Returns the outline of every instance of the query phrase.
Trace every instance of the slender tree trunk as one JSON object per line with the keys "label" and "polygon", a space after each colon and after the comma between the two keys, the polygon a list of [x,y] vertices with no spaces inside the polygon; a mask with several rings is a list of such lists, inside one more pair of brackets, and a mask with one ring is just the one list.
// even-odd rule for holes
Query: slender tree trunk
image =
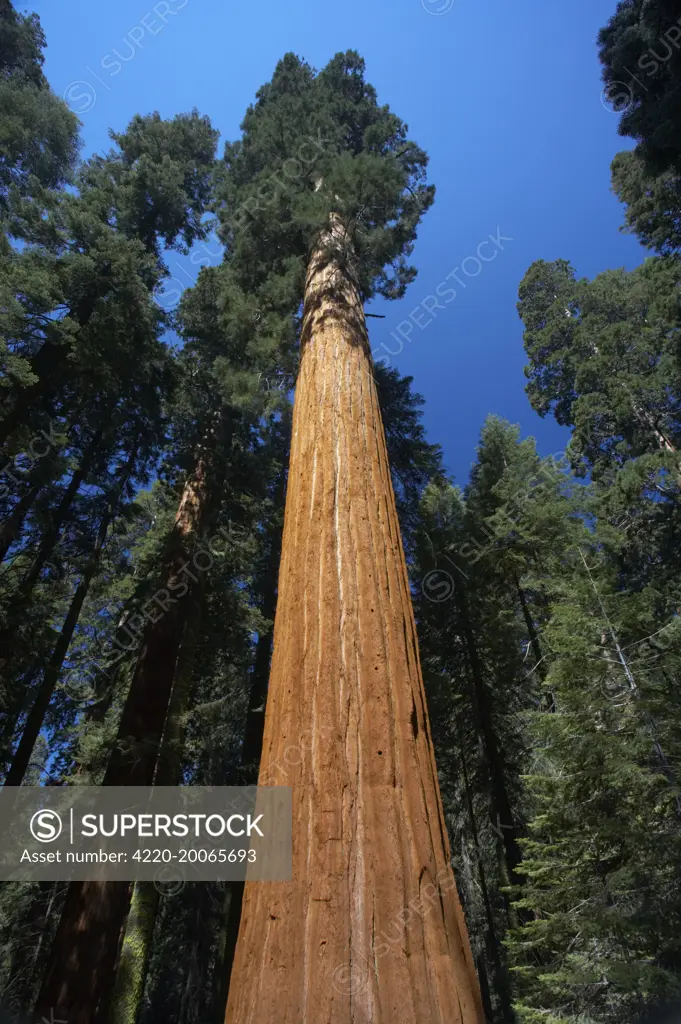
{"label": "slender tree trunk", "polygon": [[[507,971],[501,959],[499,940],[487,883],[484,860],[484,854],[478,831],[473,800],[473,793],[468,771],[464,742],[462,731],[456,722],[456,741],[458,745],[463,785],[472,839],[476,858],[481,895],[487,924],[486,949],[488,958],[493,968],[496,983],[495,987],[500,999],[504,1016],[504,1024],[511,1024],[515,1019],[512,1008],[512,1003]],[[483,991],[483,1000],[488,1018],[492,1018],[491,998],[489,981],[485,964],[484,974]]]}
{"label": "slender tree trunk", "polygon": [[11,546],[21,535],[24,523],[41,491],[59,475],[57,467],[60,461],[60,449],[55,446],[51,434],[48,438],[43,429],[42,436],[48,440],[48,449],[44,452],[34,452],[32,447],[31,452],[38,461],[29,474],[25,482],[28,486],[26,492],[0,524],[0,562],[4,561]]}
{"label": "slender tree trunk", "polygon": [[[483,1014],[478,983],[452,871],[430,735],[409,587],[360,297],[352,275],[352,255],[337,217],[313,254],[308,271],[274,641],[260,778],[267,781],[276,765],[286,764],[293,793],[293,880],[285,884],[247,883],[226,1018],[232,1024],[482,1024]],[[293,745],[298,756],[284,758]]]}
{"label": "slender tree trunk", "polygon": [[[536,671],[541,683],[546,679],[546,670],[544,658],[541,651],[541,646],[532,615],[518,577],[514,575],[513,578],[521,609],[528,633],[529,640],[535,660],[534,671]],[[545,709],[549,712],[556,712],[554,694],[550,691],[545,694]]]}
{"label": "slender tree trunk", "polygon": [[40,673],[41,667],[37,661],[32,663],[25,673],[18,679],[13,681],[11,690],[3,694],[2,725],[0,732],[0,772],[4,775],[9,768],[13,757],[14,741],[18,724],[24,707],[26,694],[30,693],[35,679]]}
{"label": "slender tree trunk", "polygon": [[4,561],[11,546],[19,536],[25,519],[32,507],[35,500],[42,489],[43,483],[38,479],[17,503],[7,517],[4,518],[0,524],[0,562]]}
{"label": "slender tree trunk", "polygon": [[[257,785],[258,772],[262,750],[264,727],[264,706],[266,699],[272,641],[272,630],[259,636],[256,650],[242,752],[242,766],[245,770],[242,785]],[[243,881],[228,882],[229,894],[226,931],[219,974],[214,987],[214,1004],[221,1001],[223,1016],[230,985],[241,918],[245,886]],[[276,602],[276,586],[273,595],[273,603]]]}
{"label": "slender tree trunk", "polygon": [[208,885],[204,883],[194,883],[198,890],[195,895],[194,903],[195,907],[190,937],[190,950],[188,958],[182,966],[185,978],[178,1017],[178,1024],[187,1024],[191,1021],[205,1021],[204,1008],[208,1000],[206,993],[207,987],[204,982],[201,967],[208,961],[210,929],[205,925],[211,913],[208,904]]}
{"label": "slender tree trunk", "polygon": [[125,930],[112,998],[110,1019],[113,1024],[136,1024],[144,991],[152,940],[160,898],[160,894],[154,882],[136,882],[134,885]]}
{"label": "slender tree trunk", "polygon": [[511,884],[520,884],[521,880],[515,873],[522,860],[522,852],[518,842],[518,831],[506,783],[505,774],[499,745],[490,714],[490,702],[471,625],[465,591],[459,589],[459,607],[473,685],[471,695],[474,726],[480,739],[483,759],[488,769],[490,785],[490,807],[492,824],[495,830],[502,832],[501,847],[504,851],[505,871]]}
{"label": "slender tree trunk", "polygon": [[[282,525],[278,522],[271,528],[265,575],[261,591],[260,612],[272,625],[259,635],[254,658],[241,758],[242,773],[244,784],[255,785],[257,781],[262,752],[265,715],[274,628],[273,624],[277,605],[277,585],[282,546]],[[283,508],[286,490],[287,472],[282,467],[274,491],[273,500],[276,508]]]}
{"label": "slender tree trunk", "polygon": [[[530,643],[537,665],[543,660],[539,640],[527,602],[525,594],[520,584],[518,577],[514,575],[513,578],[521,609],[527,630]],[[542,671],[541,676],[545,675]]]}
{"label": "slender tree trunk", "polygon": [[136,454],[136,448],[130,456],[114,495],[110,498],[106,511],[102,517],[92,552],[75,592],[56,645],[44,674],[43,679],[26,721],[21,738],[5,781],[4,786],[18,786],[22,783],[56,686],[59,680],[65,659],[93,578],[98,568],[109,527],[115,515],[120,495],[133,470]]}
{"label": "slender tree trunk", "polygon": [[[97,672],[90,677],[94,701],[83,710],[83,720],[95,723],[103,723],[117,694],[117,679],[125,669],[125,662],[116,660],[116,664],[108,668],[103,665],[97,665]],[[119,652],[123,649],[127,650],[124,641],[129,639],[129,623],[135,612],[129,608],[122,612],[113,637],[109,653],[114,651]],[[82,771],[82,765],[76,762],[75,774],[80,775]],[[130,655],[130,662],[134,657],[132,647]]]}
{"label": "slender tree trunk", "polygon": [[[212,977],[210,1012],[208,1019],[211,1024],[223,1024],[234,956],[243,899],[243,883],[233,883],[232,885],[226,884],[219,919],[219,929],[216,944],[216,964]],[[230,931],[232,927],[232,901],[238,897],[238,910],[235,914],[236,922],[236,930],[233,941]]]}
{"label": "slender tree trunk", "polygon": [[17,654],[19,636],[24,645],[28,642],[27,638],[21,635],[21,622],[32,592],[51,554],[59,540],[62,528],[72,503],[82,484],[86,480],[98,451],[103,432],[102,427],[96,431],[84,452],[79,464],[73,473],[70,481],[54,514],[51,525],[42,538],[35,557],[28,572],[18,586],[6,615],[5,623],[0,632],[0,670],[5,670]]}
{"label": "slender tree trunk", "polygon": [[42,571],[59,539],[61,531],[71,506],[82,484],[86,481],[98,451],[104,430],[100,427],[92,437],[72,477],[52,520],[52,524],[43,537],[31,567],[20,585],[16,600],[23,607],[30,595]]}
{"label": "slender tree trunk", "polygon": [[[165,602],[165,611],[154,621],[148,622],[118,731],[117,742],[109,761],[103,785],[147,786],[152,784],[160,745],[169,705],[181,639],[197,571],[190,563],[193,545],[197,541],[206,522],[209,506],[208,453],[202,446],[195,470],[185,486],[165,558],[162,587],[155,594]],[[70,883],[50,959],[35,1010],[37,1017],[50,1014],[67,1019],[70,1024],[91,1024],[106,1017],[108,1009],[104,1004],[118,953],[119,942],[130,903],[131,890],[127,882],[88,882]]]}
{"label": "slender tree trunk", "polygon": [[187,1024],[206,1021],[205,1008],[209,998],[203,967],[209,960],[211,932],[209,925],[212,908],[208,906],[210,886],[206,883],[192,883],[192,910],[183,951],[183,958],[177,972],[182,981],[181,993],[177,1005],[173,1007],[172,1020],[178,1024]]}

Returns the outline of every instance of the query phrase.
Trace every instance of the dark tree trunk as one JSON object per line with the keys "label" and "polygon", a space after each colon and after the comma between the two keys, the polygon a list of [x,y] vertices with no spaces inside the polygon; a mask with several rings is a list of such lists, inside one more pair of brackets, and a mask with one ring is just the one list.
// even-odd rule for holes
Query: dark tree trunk
{"label": "dark tree trunk", "polygon": [[[268,629],[259,635],[254,659],[241,759],[243,785],[257,785],[263,742],[265,713],[273,638],[273,623],[277,599],[277,581],[281,552],[283,523],[278,523],[272,534],[263,590],[261,608],[262,613],[272,624]],[[221,1010],[223,1017],[228,994],[241,917],[245,883],[237,880],[229,885],[228,912],[221,970],[216,970],[216,982],[213,993],[213,1011],[217,1020],[217,1013]],[[276,505],[283,507],[286,485],[286,471],[282,468],[274,497]]]}
{"label": "dark tree trunk", "polygon": [[4,775],[12,760],[15,737],[19,720],[25,705],[26,694],[31,692],[36,677],[40,674],[41,666],[35,660],[20,678],[13,681],[12,690],[3,694],[4,704],[2,712],[2,727],[0,731],[0,771]]}
{"label": "dark tree trunk", "polygon": [[490,807],[493,827],[502,833],[502,842],[509,879],[512,884],[520,884],[521,879],[515,873],[522,860],[522,852],[518,842],[518,830],[507,787],[503,762],[490,711],[490,698],[484,681],[484,677],[471,624],[466,596],[463,588],[457,590],[462,625],[471,674],[471,699],[474,727],[479,737],[484,762],[487,766],[490,786]]}
{"label": "dark tree trunk", "polygon": [[47,436],[43,430],[43,435],[48,439],[48,449],[43,453],[35,453],[35,457],[39,460],[38,464],[32,469],[26,481],[28,488],[26,492],[0,524],[0,562],[4,561],[12,544],[20,537],[24,523],[38,496],[48,483],[52,482],[58,474],[57,467],[59,460],[59,452],[54,445],[52,438]]}
{"label": "dark tree trunk", "polygon": [[[197,569],[190,565],[193,549],[206,523],[209,509],[208,454],[202,447],[194,472],[186,483],[164,561],[162,585],[155,595],[162,598],[166,608],[148,622],[119,727],[117,738],[103,781],[103,785],[146,786],[152,785],[169,706],[183,629],[191,603],[190,595],[197,580]],[[90,1024],[107,1018],[106,1003],[131,896],[131,888],[127,883],[73,882],[69,889],[35,1012],[38,1017],[51,1014],[67,1019],[70,1024]]]}
{"label": "dark tree trunk", "polygon": [[43,486],[41,481],[37,481],[30,488],[23,497],[19,500],[10,513],[0,524],[0,563],[4,561],[11,546],[20,535],[24,521]]}
{"label": "dark tree trunk", "polygon": [[52,519],[52,524],[43,537],[31,567],[20,585],[16,601],[23,607],[29,597],[43,569],[60,538],[61,531],[71,506],[81,486],[86,480],[98,452],[104,429],[98,428],[85,450],[78,466],[74,471],[68,486]]}
{"label": "dark tree trunk", "polygon": [[[109,1024],[135,1024],[144,992],[150,957],[152,940],[160,899],[159,891],[153,882],[136,882],[132,892],[131,903],[115,979],[112,979],[110,999],[105,993],[100,1020],[104,1024],[107,1012]],[[186,731],[184,715],[188,704],[203,608],[203,590],[200,580],[193,595],[178,660],[177,669],[154,782],[157,787],[179,785],[182,773],[182,756]]]}
{"label": "dark tree trunk", "polygon": [[[481,893],[487,926],[486,939],[486,949],[488,960],[493,966],[495,978],[495,988],[500,1000],[504,1024],[513,1024],[516,1018],[512,1006],[512,996],[507,971],[501,957],[500,944],[488,887],[484,863],[484,856],[476,821],[473,794],[468,769],[464,741],[461,731],[457,726],[456,737],[456,747],[459,753],[466,804],[475,854]],[[484,980],[481,979],[481,992],[487,1018],[493,1020],[489,980],[483,957],[484,972],[478,969],[478,974],[484,973]]]}
{"label": "dark tree trunk", "polygon": [[[546,677],[546,671],[544,659],[542,655],[540,642],[528,604],[526,596],[517,577],[514,574],[514,582],[526,627],[535,662],[534,669],[537,673],[539,680],[543,682]],[[555,712],[555,702],[552,692],[547,692],[545,710]]]}
{"label": "dark tree trunk", "polygon": [[38,692],[27,718],[22,735],[5,782],[4,786],[18,786],[22,783],[56,686],[92,580],[97,570],[109,527],[115,515],[120,496],[133,470],[136,455],[136,451],[131,454],[123,474],[122,479],[101,520],[92,552],[75,592],[58,640],[45,672]]}

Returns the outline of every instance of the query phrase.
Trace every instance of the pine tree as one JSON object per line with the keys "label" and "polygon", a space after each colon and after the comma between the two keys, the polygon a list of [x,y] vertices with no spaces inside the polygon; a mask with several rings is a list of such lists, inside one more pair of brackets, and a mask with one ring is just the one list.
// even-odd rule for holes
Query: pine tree
{"label": "pine tree", "polygon": [[668,674],[679,658],[672,630],[661,652],[655,649],[655,628],[645,637],[645,623],[651,619],[650,597],[623,590],[609,545],[617,541],[617,533],[606,525],[602,538],[573,521],[573,547],[553,549],[544,583],[551,597],[552,615],[543,634],[550,653],[546,685],[552,693],[554,713],[535,716],[535,763],[528,777],[533,812],[528,839],[523,843],[525,881],[519,904],[534,915],[509,942],[517,971],[520,1018],[524,1021],[622,1021],[644,1007],[678,994],[681,983],[678,937],[679,789],[676,768],[678,746],[676,696],[668,689]]}
{"label": "pine tree", "polygon": [[520,441],[518,429],[490,416],[483,429],[476,462],[463,493],[444,480],[435,481],[424,491],[412,577],[428,698],[433,711],[434,739],[458,877],[489,1018],[506,1022],[514,1019],[511,985],[503,939],[524,918],[526,912],[513,906],[513,894],[523,882],[522,842],[526,833],[527,797],[520,778],[530,762],[530,738],[525,718],[537,708],[550,710],[550,694],[542,695],[546,650],[541,635],[549,614],[545,592],[535,582],[546,544],[555,545],[564,512],[558,500],[564,475],[553,460],[539,460],[532,440]]}
{"label": "pine tree", "polygon": [[[591,473],[596,488],[570,487],[563,529],[545,549],[534,577],[550,613],[542,628],[546,689],[553,713],[537,713],[533,726],[534,765],[528,773],[530,820],[517,907],[530,915],[508,941],[516,972],[519,1015],[523,1021],[620,1021],[679,994],[679,969],[675,899],[681,800],[679,794],[676,696],[667,683],[677,659],[674,624],[678,614],[678,495],[679,481],[677,392],[678,264],[674,258],[653,258],[631,273],[610,270],[591,281],[577,281],[567,262],[533,264],[521,287],[519,308],[524,321],[530,396],[536,409],[575,429],[569,451],[580,474]],[[635,217],[659,216],[659,195],[639,193]],[[621,172],[643,173],[633,157]],[[651,649],[659,635],[666,636],[662,649]],[[662,220],[658,240],[670,232]]]}

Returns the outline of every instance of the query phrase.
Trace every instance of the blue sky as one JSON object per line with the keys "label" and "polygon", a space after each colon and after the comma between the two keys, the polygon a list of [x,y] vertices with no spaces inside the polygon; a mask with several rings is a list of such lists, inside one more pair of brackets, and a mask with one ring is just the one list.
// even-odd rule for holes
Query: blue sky
{"label": "blue sky", "polygon": [[[224,141],[238,137],[240,121],[257,88],[269,78],[278,59],[291,49],[319,69],[339,50],[356,48],[366,60],[368,80],[410,128],[410,136],[429,152],[437,199],[423,222],[414,256],[420,274],[402,301],[371,306],[387,319],[369,321],[374,351],[385,342],[395,354],[390,360],[426,398],[425,420],[430,440],[443,444],[447,467],[465,484],[484,417],[493,412],[521,425],[523,434],[536,436],[543,455],[563,447],[566,433],[533,413],[524,393],[522,330],[515,308],[518,284],[534,259],[569,258],[579,275],[592,276],[608,267],[635,267],[646,255],[633,238],[619,233],[623,209],[610,191],[609,165],[615,153],[630,143],[617,136],[617,117],[603,101],[595,36],[616,8],[615,0],[583,0],[570,4],[499,0],[351,0],[331,7],[311,0],[160,0],[124,0],[96,5],[90,0],[35,0],[29,7],[40,15],[48,40],[46,71],[52,85],[82,118],[84,154],[108,148],[108,127],[123,131],[133,114],[159,110],[163,117],[195,107],[210,117]],[[503,248],[481,248],[489,263],[465,262],[485,239],[501,230]],[[412,311],[416,324],[401,349],[392,334]],[[420,305],[425,297],[438,294],[450,300],[430,318]],[[191,283],[186,267],[176,267],[177,279]]]}

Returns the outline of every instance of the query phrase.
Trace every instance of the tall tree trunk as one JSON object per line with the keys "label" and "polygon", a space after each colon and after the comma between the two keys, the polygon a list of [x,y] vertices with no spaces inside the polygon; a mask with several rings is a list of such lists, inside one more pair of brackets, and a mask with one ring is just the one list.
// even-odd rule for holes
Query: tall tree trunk
{"label": "tall tree trunk", "polygon": [[[111,1006],[109,1013],[110,1024],[135,1024],[138,1017],[148,970],[152,940],[160,899],[160,893],[155,883],[142,881],[134,884],[130,909],[112,991]],[[198,584],[196,593],[192,595],[191,606],[179,656],[176,674],[154,782],[157,787],[179,785],[182,773],[182,756],[186,731],[185,718],[191,685],[202,612],[202,588]],[[108,1006],[109,999],[103,1001]]]}
{"label": "tall tree trunk", "polygon": [[[51,524],[43,536],[34,559],[26,575],[21,581],[7,611],[5,623],[0,632],[0,670],[5,670],[17,652],[17,635],[21,635],[20,624],[33,590],[51,554],[59,540],[62,529],[72,503],[81,486],[86,480],[99,449],[104,429],[99,428],[90,440],[53,516]],[[24,644],[28,643],[26,637],[20,637]]]}
{"label": "tall tree trunk", "polygon": [[[352,272],[352,252],[337,217],[310,260],[307,279],[274,643],[260,779],[267,781],[276,765],[286,764],[293,793],[293,881],[274,885],[247,882],[226,1020],[234,1024],[481,1024],[483,1016],[478,983],[452,871],[430,735],[408,581],[360,297]],[[412,900],[418,912],[404,913]],[[284,758],[293,745],[298,756]]]}
{"label": "tall tree trunk", "polygon": [[[504,1024],[513,1024],[515,1018],[507,968],[503,961],[495,916],[484,867],[484,853],[478,832],[473,801],[473,790],[468,770],[463,732],[455,716],[455,725],[466,805],[475,855],[484,916],[487,926],[485,941],[485,948],[488,962],[493,966],[495,983],[494,988],[500,1001]],[[485,1011],[492,1021],[491,987],[485,971],[483,989],[487,989]]]}
{"label": "tall tree trunk", "polygon": [[[232,946],[230,932],[232,917],[232,901],[235,897],[237,883],[225,885],[221,909],[219,917],[219,924],[216,945],[216,958],[212,978],[210,1012],[208,1016],[208,1024],[223,1024],[225,1016],[225,1010],[233,962],[234,950],[236,946],[236,937]],[[239,903],[236,924],[237,933],[241,913],[243,892],[243,883],[238,894]]]}
{"label": "tall tree trunk", "polygon": [[160,898],[159,890],[153,882],[135,882],[133,889],[112,997],[110,1019],[113,1024],[136,1024],[144,991],[152,940]]}
{"label": "tall tree trunk", "polygon": [[41,667],[38,661],[34,661],[20,678],[13,681],[11,691],[6,688],[2,695],[3,703],[1,718],[2,724],[0,730],[0,772],[4,775],[9,768],[13,757],[14,741],[19,721],[24,707],[26,694],[30,693],[35,679],[40,675]]}
{"label": "tall tree trunk", "polygon": [[522,860],[522,852],[518,842],[519,834],[506,782],[502,757],[490,712],[490,701],[471,625],[467,599],[461,587],[458,592],[461,620],[472,679],[471,700],[474,726],[479,736],[483,759],[488,771],[490,786],[490,815],[495,831],[502,831],[501,846],[504,856],[503,872],[508,875],[509,884],[519,884],[523,880],[515,873]]}
{"label": "tall tree trunk", "polygon": [[130,454],[121,479],[109,501],[105,512],[101,519],[94,546],[73,597],[56,645],[43,676],[42,682],[27,718],[20,740],[5,781],[4,786],[18,786],[22,783],[56,686],[92,580],[98,568],[109,527],[115,515],[120,496],[133,470],[137,449]]}
{"label": "tall tree trunk", "polygon": [[31,567],[20,585],[17,596],[17,602],[23,607],[30,595],[41,573],[60,537],[61,531],[71,506],[82,484],[86,481],[98,451],[104,429],[100,427],[92,437],[78,465],[74,471],[60,503],[53,516],[51,525],[43,537]]}
{"label": "tall tree trunk", "polygon": [[[194,472],[186,483],[167,550],[159,595],[163,593],[166,609],[157,620],[148,622],[119,727],[116,745],[111,755],[103,781],[104,785],[148,786],[152,784],[162,735],[167,716],[181,639],[197,571],[189,563],[196,542],[206,522],[209,508],[209,453],[202,445]],[[50,959],[35,1010],[36,1015],[63,1017],[71,1024],[89,1024],[106,1018],[108,1008],[104,1006],[131,897],[131,887],[125,882],[89,882],[70,883]],[[212,423],[207,445],[212,443]]]}
{"label": "tall tree trunk", "polygon": [[[516,591],[527,630],[530,643],[537,666],[543,661],[539,640],[534,623],[527,601],[526,596],[522,588],[518,578],[514,573],[513,578]],[[539,676],[543,678],[545,673],[542,671]]]}
{"label": "tall tree trunk", "polygon": [[[543,683],[546,677],[546,667],[539,639],[525,593],[517,576],[514,573],[513,578],[521,609],[528,633],[529,641],[535,660],[535,664],[532,671],[536,671],[540,682]],[[545,696],[544,706],[547,711],[555,713],[555,700],[552,692],[548,691]]]}
{"label": "tall tree trunk", "polygon": [[26,493],[16,504],[9,514],[0,522],[0,562],[4,561],[11,546],[19,536],[25,519],[32,507],[35,500],[42,489],[43,483],[37,479]]}
{"label": "tall tree trunk", "polygon": [[205,883],[192,883],[198,890],[195,895],[190,934],[190,947],[189,954],[181,968],[184,974],[184,982],[177,1019],[178,1024],[188,1024],[205,1020],[204,1011],[207,1000],[207,987],[204,982],[201,967],[208,962],[211,930],[207,925],[211,911],[208,905],[208,898],[209,885]]}
{"label": "tall tree trunk", "polygon": [[38,461],[29,474],[25,482],[29,485],[27,491],[0,524],[0,562],[4,561],[11,546],[21,535],[24,523],[37,498],[44,488],[60,476],[58,466],[61,460],[61,446],[56,445],[51,433],[53,422],[51,420],[49,437],[43,429],[42,434],[48,443],[48,449],[44,452],[32,453]]}
{"label": "tall tree trunk", "polygon": [[[514,1019],[510,989],[507,971],[501,959],[500,944],[486,877],[483,849],[478,832],[473,799],[473,792],[468,771],[463,733],[457,722],[455,714],[454,719],[463,786],[471,834],[475,853],[480,889],[487,927],[485,947],[488,959],[494,970],[495,988],[499,996],[504,1017],[504,1024],[512,1024]],[[486,962],[481,957],[485,969],[477,972],[484,975],[484,981],[481,977],[483,1002],[487,1016],[492,1019],[491,995]]]}

